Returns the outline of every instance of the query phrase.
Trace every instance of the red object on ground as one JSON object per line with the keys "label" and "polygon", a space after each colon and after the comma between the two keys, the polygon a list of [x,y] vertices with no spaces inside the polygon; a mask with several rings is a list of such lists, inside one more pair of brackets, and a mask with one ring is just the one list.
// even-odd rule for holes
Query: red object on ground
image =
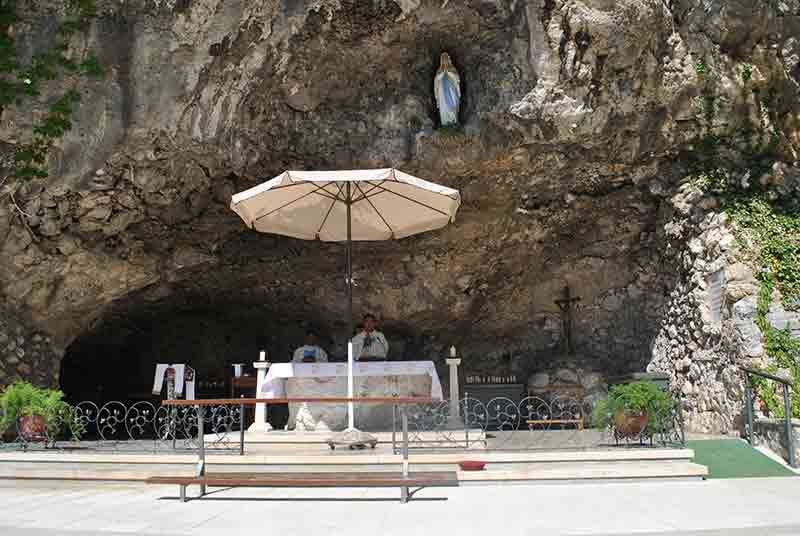
{"label": "red object on ground", "polygon": [[472,460],[463,461],[458,464],[462,470],[467,471],[479,471],[484,469],[486,462]]}

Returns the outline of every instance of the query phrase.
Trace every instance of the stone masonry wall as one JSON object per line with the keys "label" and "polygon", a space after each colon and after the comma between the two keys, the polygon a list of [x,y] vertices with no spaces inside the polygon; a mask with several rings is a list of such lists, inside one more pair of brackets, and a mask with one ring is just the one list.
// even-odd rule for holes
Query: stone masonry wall
{"label": "stone masonry wall", "polygon": [[[755,434],[754,439],[756,445],[763,445],[779,455],[788,462],[789,458],[788,444],[785,431],[785,422],[781,419],[759,419],[754,422],[754,430]],[[792,429],[794,436],[795,458],[800,461],[800,420],[792,419]]]}
{"label": "stone masonry wall", "polygon": [[[678,257],[682,270],[680,281],[671,291],[660,330],[654,342],[651,361],[647,368],[649,372],[664,372],[670,375],[672,389],[681,396],[687,428],[699,432],[726,433],[738,431],[742,412],[743,376],[737,367],[764,355],[760,330],[755,324],[755,305],[758,286],[750,269],[738,261],[734,235],[725,214],[718,212],[715,200],[688,183],[670,200],[676,211],[676,218],[665,227],[667,238],[667,251]],[[714,319],[711,310],[710,277],[720,270],[724,271],[724,283],[720,316]]]}
{"label": "stone masonry wall", "polygon": [[[654,341],[651,360],[646,370],[664,372],[670,375],[672,388],[682,399],[687,428],[693,431],[716,433],[737,433],[742,431],[744,377],[739,366],[763,367],[771,363],[764,346],[764,337],[756,322],[760,286],[735,237],[735,230],[725,214],[720,212],[715,197],[703,193],[689,182],[670,200],[677,216],[663,228],[667,236],[666,250],[678,258],[682,267],[679,283],[671,290],[660,330]],[[785,310],[776,291],[772,298],[768,319],[774,327],[781,329],[788,325],[797,331],[800,326],[800,313]],[[722,272],[721,308],[716,318],[712,311],[711,278]]]}
{"label": "stone masonry wall", "polygon": [[19,379],[24,379],[40,386],[55,387],[58,383],[61,356],[53,349],[51,338],[45,334],[33,328],[0,296],[0,390],[5,386]]}

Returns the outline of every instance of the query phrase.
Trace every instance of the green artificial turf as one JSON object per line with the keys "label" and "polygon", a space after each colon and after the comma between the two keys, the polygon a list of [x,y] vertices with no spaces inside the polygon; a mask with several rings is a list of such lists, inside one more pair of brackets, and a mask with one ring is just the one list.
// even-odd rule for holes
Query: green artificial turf
{"label": "green artificial turf", "polygon": [[694,450],[694,462],[708,467],[709,473],[707,478],[732,478],[793,476],[795,473],[753,448],[746,442],[736,439],[721,439],[719,440],[703,440],[687,441],[687,447]]}

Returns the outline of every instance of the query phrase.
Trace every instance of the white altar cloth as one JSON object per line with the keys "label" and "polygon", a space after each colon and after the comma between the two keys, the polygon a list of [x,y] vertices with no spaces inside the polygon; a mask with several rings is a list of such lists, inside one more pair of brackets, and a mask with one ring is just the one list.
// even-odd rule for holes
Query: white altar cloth
{"label": "white altar cloth", "polygon": [[[286,397],[285,381],[290,378],[306,378],[347,377],[347,363],[279,363],[271,365],[258,395],[264,398],[282,398]],[[431,388],[430,397],[437,400],[442,400],[443,395],[440,381],[434,365],[431,361],[408,361],[404,362],[372,362],[354,363],[353,377],[376,376],[403,376],[428,375],[431,380]]]}

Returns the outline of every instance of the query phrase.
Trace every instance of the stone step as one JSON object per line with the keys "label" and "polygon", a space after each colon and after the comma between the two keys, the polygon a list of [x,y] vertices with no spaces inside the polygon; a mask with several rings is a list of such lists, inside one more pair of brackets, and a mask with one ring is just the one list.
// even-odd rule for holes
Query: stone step
{"label": "stone step", "polygon": [[[433,464],[455,464],[468,459],[477,459],[491,463],[547,463],[572,462],[658,461],[690,461],[695,453],[690,449],[641,448],[610,448],[606,449],[547,451],[485,451],[423,452],[413,449],[410,454],[411,463],[422,465]],[[403,457],[386,449],[379,451],[366,450],[358,451],[329,451],[326,447],[311,454],[285,450],[278,453],[266,454],[247,452],[245,456],[207,453],[207,464],[220,465],[262,465],[266,466],[281,465],[328,465],[332,466],[393,465],[401,463]],[[21,462],[58,465],[107,463],[121,465],[194,465],[198,459],[195,453],[178,454],[70,453],[54,451],[48,452],[17,452],[0,452],[0,466]]]}
{"label": "stone step", "polygon": [[533,483],[575,481],[604,481],[666,479],[704,479],[708,473],[707,467],[695,463],[680,461],[634,461],[636,462],[590,463],[569,463],[525,464],[509,470],[459,471],[458,475],[460,484],[492,484]]}
{"label": "stone step", "polygon": [[[670,478],[704,478],[708,472],[704,466],[685,461],[671,460],[640,460],[634,461],[597,462],[489,463],[484,471],[460,471],[455,464],[410,464],[411,471],[439,471],[456,470],[462,483],[482,483],[487,484],[574,480],[604,480]],[[183,464],[148,464],[128,465],[116,463],[70,464],[60,464],[35,462],[0,463],[0,479],[74,480],[97,481],[142,481],[152,476],[194,476],[194,467]],[[244,471],[251,473],[290,472],[362,472],[397,471],[400,464],[334,466],[326,465],[270,465],[238,466],[209,464],[207,471],[217,473],[240,473]]]}

